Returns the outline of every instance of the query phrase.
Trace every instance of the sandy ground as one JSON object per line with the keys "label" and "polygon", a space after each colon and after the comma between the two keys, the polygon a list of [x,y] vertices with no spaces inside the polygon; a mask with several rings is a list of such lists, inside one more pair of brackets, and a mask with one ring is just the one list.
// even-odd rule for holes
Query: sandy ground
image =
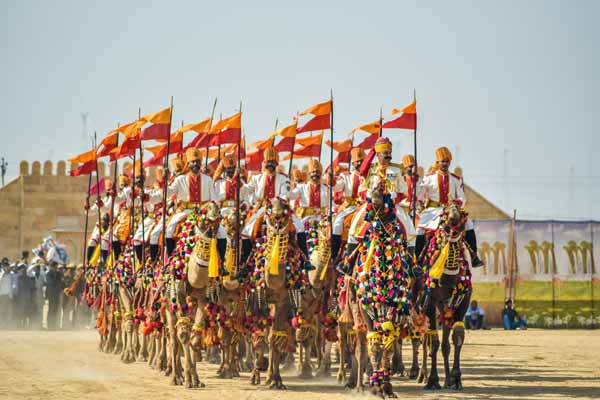
{"label": "sandy ground", "polygon": [[[151,399],[326,399],[373,398],[369,395],[360,395],[346,391],[333,379],[302,381],[290,374],[284,375],[284,382],[289,386],[287,391],[271,391],[264,386],[254,387],[248,383],[248,373],[237,379],[225,381],[215,378],[216,366],[201,363],[198,368],[206,388],[193,390],[170,386],[166,377],[151,369],[144,363],[122,364],[116,356],[100,353],[96,350],[97,334],[92,331],[68,332],[5,332],[0,332],[0,398],[5,399]],[[558,331],[536,330],[506,332],[499,330],[469,332],[464,350],[463,376],[465,388],[462,392],[440,391],[434,393],[423,391],[420,385],[405,378],[394,378],[395,391],[401,399],[423,398],[428,399],[498,399],[529,398],[533,399],[600,398],[600,331]]]}

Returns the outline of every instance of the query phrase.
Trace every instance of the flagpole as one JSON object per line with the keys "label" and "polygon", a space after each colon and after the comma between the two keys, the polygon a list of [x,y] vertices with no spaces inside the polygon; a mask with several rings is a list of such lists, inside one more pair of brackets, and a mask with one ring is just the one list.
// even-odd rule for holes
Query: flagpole
{"label": "flagpole", "polygon": [[87,260],[87,236],[88,228],[89,208],[89,204],[91,184],[91,182],[92,176],[91,171],[88,176],[88,187],[86,197],[86,202],[85,225],[84,235],[83,258],[83,265],[87,267],[87,262],[90,260]]}
{"label": "flagpole", "polygon": [[297,127],[299,115],[299,111],[297,111],[296,118],[296,132],[294,135],[292,143],[292,147],[290,155],[290,160],[288,170],[288,178],[291,179],[292,163],[293,163],[294,151],[296,139],[297,131]]}
{"label": "flagpole", "polygon": [[[161,262],[161,266],[165,267],[164,266],[166,250],[166,218],[168,210],[167,198],[168,184],[168,173],[163,173],[163,213],[162,218],[163,222],[162,231],[162,239]],[[169,126],[168,130],[169,134],[167,140],[167,152],[165,156],[164,167],[164,171],[168,171],[168,161],[170,150],[170,136],[172,120],[173,110],[173,96],[171,96],[170,105],[170,115]],[[215,102],[216,105],[216,99]]]}
{"label": "flagpole", "polygon": [[[97,200],[98,206],[100,203],[100,198],[99,175],[98,167],[97,146],[97,134],[95,130],[94,132],[94,147],[95,151],[94,155],[96,170],[96,180],[97,196]],[[99,206],[98,207],[98,227],[100,235],[100,238],[98,244],[101,245],[101,238],[102,234],[101,229],[101,210]]]}
{"label": "flagpole", "polygon": [[[213,124],[213,120],[216,107],[217,103],[217,97],[215,97],[215,98],[211,114],[211,117],[209,127],[209,134]],[[209,144],[207,144],[206,147],[205,165],[205,169],[207,169],[208,165],[208,156]]]}
{"label": "flagpole", "polygon": [[[333,168],[333,137],[334,129],[333,118],[334,114],[333,103],[333,92],[331,88],[330,90],[331,111],[330,116],[330,140],[331,144],[330,149],[330,167],[329,175],[330,173],[329,198],[329,216],[330,234],[330,238],[333,238],[333,181],[334,177]],[[333,255],[334,258],[337,255]]]}
{"label": "flagpole", "polygon": [[[415,164],[413,173],[412,177],[413,177],[412,209],[412,213],[413,227],[416,223],[416,198],[418,179],[418,170],[417,165],[418,167],[417,158],[417,115],[415,112],[415,123],[413,131],[414,153]],[[416,103],[416,89],[414,89],[413,95],[413,99]]]}
{"label": "flagpole", "polygon": [[[145,267],[145,241],[144,210],[144,200],[145,192],[144,194],[145,180],[144,175],[143,156],[143,152],[142,141],[140,137],[139,146],[140,158],[139,160],[141,168],[140,167],[140,172],[142,179],[142,184],[140,197],[141,207],[141,219],[142,237],[141,242],[142,240],[142,254],[140,262],[141,262],[141,268]],[[138,121],[141,117],[141,106],[138,110]],[[169,137],[170,135],[170,129],[169,131]],[[141,127],[140,132],[141,134]]]}
{"label": "flagpole", "polygon": [[[115,196],[111,198],[110,228],[109,233],[109,241],[108,248],[109,246],[109,251],[108,255],[109,259],[113,258],[114,262],[113,247],[113,237],[114,215],[114,209],[116,198],[117,188],[118,160],[116,157],[114,168],[114,178],[112,183],[111,188]],[[119,133],[117,130],[116,134],[117,136],[116,147],[118,147],[119,139]],[[116,127],[119,128],[119,122]],[[110,161],[110,154],[109,159]]]}
{"label": "flagpole", "polygon": [[[276,117],[274,132],[276,132],[278,127],[278,117]],[[277,134],[273,135],[273,139],[271,141],[271,146],[273,147],[275,144],[275,139],[277,135],[275,135]]]}
{"label": "flagpole", "polygon": [[240,242],[240,196],[241,179],[240,175],[241,145],[241,128],[242,106],[242,102],[240,99],[240,105],[239,109],[240,117],[240,134],[238,138],[237,155],[237,163],[236,186],[236,240],[235,247],[236,269],[239,265],[240,261],[240,254],[239,250]]}

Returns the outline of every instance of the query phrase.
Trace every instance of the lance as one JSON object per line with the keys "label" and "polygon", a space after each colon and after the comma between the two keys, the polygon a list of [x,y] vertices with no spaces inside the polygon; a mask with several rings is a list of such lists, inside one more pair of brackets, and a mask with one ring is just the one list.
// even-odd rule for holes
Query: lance
{"label": "lance", "polygon": [[[415,114],[415,123],[413,131],[413,138],[414,146],[413,153],[415,161],[415,164],[412,178],[413,182],[412,195],[412,205],[411,203],[412,211],[412,217],[413,227],[416,223],[416,198],[418,179],[418,172],[417,165],[418,167],[417,158],[417,119]],[[414,89],[413,96],[414,101],[416,102],[416,89]]]}
{"label": "lance", "polygon": [[[166,217],[168,209],[167,199],[168,183],[168,173],[163,173],[163,214],[162,218],[163,222],[162,231],[162,238],[161,264],[164,268],[165,257],[166,251]],[[173,96],[171,96],[170,105],[170,115],[169,126],[168,130],[169,134],[167,140],[167,149],[165,157],[164,166],[164,172],[168,171],[168,161],[170,150],[170,134],[172,121],[173,107]]]}
{"label": "lance", "polygon": [[331,144],[330,149],[330,169],[329,173],[330,177],[329,194],[329,218],[330,238],[334,237],[333,236],[333,181],[334,177],[333,168],[333,137],[334,131],[333,114],[333,92],[331,88],[330,93],[331,108],[330,119],[330,140]]}
{"label": "lance", "polygon": [[[140,137],[139,144],[139,151],[140,155],[139,157],[140,171],[142,182],[141,192],[140,196],[141,210],[141,219],[142,239],[141,237],[142,245],[142,255],[140,260],[142,269],[145,265],[145,230],[144,221],[145,217],[144,214],[145,180],[144,175],[143,156],[143,152],[142,141]],[[138,121],[141,117],[141,107],[138,110]],[[170,135],[170,128],[169,130],[169,137]],[[140,130],[141,133],[141,127]]]}
{"label": "lance", "polygon": [[[217,97],[215,97],[211,114],[210,122],[209,127],[209,135],[213,124],[212,123],[214,116],[215,111],[217,103]],[[207,169],[208,165],[208,156],[209,144],[208,142],[206,146],[205,165],[205,169]]]}
{"label": "lance", "polygon": [[291,180],[291,173],[294,155],[294,151],[296,139],[297,131],[297,123],[299,116],[299,111],[297,111],[296,118],[296,132],[294,135],[292,143],[292,147],[290,155],[290,160],[288,170],[288,176]]}
{"label": "lance", "polygon": [[[112,185],[111,186],[114,196],[111,200],[111,206],[109,234],[109,259],[113,259],[114,263],[113,244],[113,237],[114,215],[114,211],[117,191],[118,167],[118,160],[119,159],[115,158],[114,171],[113,176],[114,176]],[[116,148],[118,147],[119,139],[119,132],[117,132]],[[120,124],[117,124],[118,129]]]}
{"label": "lance", "polygon": [[84,240],[83,261],[84,266],[87,266],[87,264],[89,260],[87,260],[87,236],[88,228],[89,208],[89,204],[91,184],[91,182],[92,176],[91,171],[88,176],[88,185],[86,197],[85,218]]}
{"label": "lance", "polygon": [[240,174],[241,152],[241,126],[242,106],[242,102],[240,99],[240,105],[239,109],[240,115],[240,133],[238,137],[237,156],[237,163],[236,186],[236,242],[234,247],[235,251],[236,264],[239,268],[240,258],[239,246],[240,242],[240,200],[241,178]]}
{"label": "lance", "polygon": [[[98,215],[98,222],[99,238],[98,245],[101,246],[101,239],[102,235],[101,224],[101,210],[99,205],[100,203],[100,197],[99,176],[98,163],[97,150],[94,152],[94,156],[96,171],[96,183],[97,193]],[[97,149],[97,132],[95,130],[94,133],[94,149]]]}

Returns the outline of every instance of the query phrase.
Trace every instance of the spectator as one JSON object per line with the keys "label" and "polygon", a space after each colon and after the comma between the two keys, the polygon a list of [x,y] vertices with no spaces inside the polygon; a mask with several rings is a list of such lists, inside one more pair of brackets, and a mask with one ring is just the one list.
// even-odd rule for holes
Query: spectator
{"label": "spectator", "polygon": [[477,301],[473,300],[470,305],[466,313],[465,319],[465,323],[466,329],[478,330],[483,328],[483,322],[485,313],[483,309],[479,307]]}
{"label": "spectator", "polygon": [[526,329],[527,327],[527,321],[519,316],[516,310],[513,306],[512,300],[510,299],[505,302],[505,308],[502,313],[503,324],[505,330]]}
{"label": "spectator", "polygon": [[30,311],[32,300],[33,288],[34,290],[33,282],[29,276],[28,278],[26,271],[27,267],[24,263],[19,263],[16,272],[16,281],[15,290],[13,296],[13,307],[14,321],[15,319],[17,329],[26,329],[29,327]]}
{"label": "spectator", "polygon": [[58,270],[58,264],[53,261],[50,264],[49,269],[46,275],[46,298],[48,302],[47,326],[48,330],[56,330],[59,326],[59,316],[61,296],[63,288],[62,274]]}
{"label": "spectator", "polygon": [[0,328],[7,329],[10,327],[12,319],[12,286],[9,261],[5,256],[0,263]]}
{"label": "spectator", "polygon": [[43,329],[43,313],[45,300],[44,299],[44,288],[46,284],[46,269],[41,260],[38,259],[28,268],[27,273],[32,280],[34,286],[32,299],[30,329]]}

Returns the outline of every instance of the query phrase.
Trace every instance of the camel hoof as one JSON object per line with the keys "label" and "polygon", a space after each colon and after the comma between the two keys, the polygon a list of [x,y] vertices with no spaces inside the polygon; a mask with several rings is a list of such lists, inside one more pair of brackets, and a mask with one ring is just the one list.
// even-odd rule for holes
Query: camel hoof
{"label": "camel hoof", "polygon": [[300,373],[297,377],[301,379],[313,379],[314,377],[311,371],[309,370],[305,370]]}
{"label": "camel hoof", "polygon": [[270,385],[270,389],[275,390],[287,390],[287,387],[281,382],[274,382]]}
{"label": "camel hoof", "polygon": [[225,370],[218,375],[220,379],[232,379],[233,377],[233,375],[231,371]]}
{"label": "camel hoof", "polygon": [[416,379],[419,375],[419,370],[417,369],[411,368],[409,375],[409,379],[412,380]]}
{"label": "camel hoof", "polygon": [[318,370],[316,374],[316,377],[323,378],[327,378],[331,377],[331,371],[327,368],[322,368]]}
{"label": "camel hoof", "polygon": [[430,379],[423,389],[428,390],[439,390],[443,388],[440,385],[438,380]]}

